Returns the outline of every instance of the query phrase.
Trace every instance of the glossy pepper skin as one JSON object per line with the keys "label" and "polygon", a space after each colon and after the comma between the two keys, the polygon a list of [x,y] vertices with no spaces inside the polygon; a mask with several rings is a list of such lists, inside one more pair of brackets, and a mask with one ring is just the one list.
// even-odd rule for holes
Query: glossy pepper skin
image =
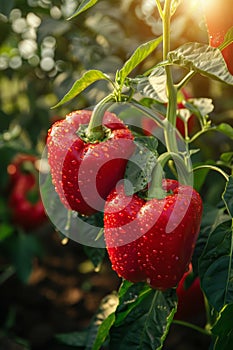
{"label": "glossy pepper skin", "polygon": [[[176,127],[177,129],[184,138],[185,136],[185,126],[183,121],[179,116],[179,111],[183,109],[185,109],[184,103],[181,101],[183,100],[187,100],[192,97],[188,93],[184,88],[180,93],[180,100],[177,104],[177,112],[178,114],[176,122]],[[149,118],[143,118],[142,121],[142,128],[145,135],[149,136],[152,134],[154,129],[158,127],[155,121]],[[195,116],[191,115],[188,121],[188,131],[190,134],[194,127],[195,121]]]}
{"label": "glossy pepper skin", "polygon": [[108,197],[106,202],[104,214],[104,230],[106,245],[113,270],[120,276],[132,282],[146,281],[152,287],[161,290],[165,290],[176,286],[188,268],[199,231],[202,212],[202,201],[199,195],[195,190],[188,186],[181,185],[176,180],[167,180],[163,182],[163,187],[169,195],[162,199],[152,199],[147,201],[141,198],[136,194],[129,198],[125,194],[123,185],[112,191]]}
{"label": "glossy pepper skin", "polygon": [[[213,47],[217,47],[224,41],[224,37],[227,32],[233,25],[232,0],[212,0],[203,2],[204,13],[205,15],[207,27],[209,38],[209,44]],[[233,76],[233,43],[232,43],[222,50],[222,54],[230,72]]]}
{"label": "glossy pepper skin", "polygon": [[56,122],[49,130],[47,139],[48,159],[51,170],[52,179],[55,189],[66,208],[76,211],[84,215],[89,216],[103,209],[106,197],[114,187],[119,180],[123,178],[127,162],[134,151],[135,147],[131,131],[125,126],[123,122],[110,112],[105,112],[103,120],[103,125],[109,129],[110,135],[104,141],[98,141],[94,143],[86,142],[77,135],[78,127],[89,123],[92,112],[87,110],[72,111],[64,120]]}
{"label": "glossy pepper skin", "polygon": [[11,186],[11,190],[9,198],[9,205],[11,212],[13,222],[17,225],[27,230],[35,229],[44,223],[47,219],[44,209],[42,201],[40,197],[39,188],[36,182],[36,178],[34,174],[30,173],[14,173],[17,175],[17,179],[14,175],[13,182],[13,186]]}

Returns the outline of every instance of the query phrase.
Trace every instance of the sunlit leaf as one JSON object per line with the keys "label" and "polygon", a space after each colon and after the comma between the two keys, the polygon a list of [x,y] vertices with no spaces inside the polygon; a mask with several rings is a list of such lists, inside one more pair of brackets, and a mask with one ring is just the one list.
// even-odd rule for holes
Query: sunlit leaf
{"label": "sunlit leaf", "polygon": [[118,73],[119,83],[122,84],[127,76],[131,73],[133,69],[154,51],[161,42],[162,41],[162,37],[160,37],[143,44],[136,49],[130,58],[126,61],[124,65]]}
{"label": "sunlit leaf", "polygon": [[133,79],[129,80],[129,84],[138,92],[143,96],[151,98],[157,101],[162,103],[166,103],[168,100],[166,90],[166,73],[164,67],[156,67],[153,71],[149,76],[140,76]]}
{"label": "sunlit leaf", "polygon": [[102,72],[98,70],[90,70],[86,72],[85,72],[82,77],[75,82],[71,88],[62,99],[61,101],[60,101],[54,106],[51,108],[55,108],[62,105],[75,97],[79,94],[89,86],[95,82],[99,80],[106,80],[111,82],[111,80],[107,75]]}
{"label": "sunlit leaf", "polygon": [[219,49],[222,50],[233,42],[233,25],[227,32],[224,38],[224,39],[223,43],[219,46]]}
{"label": "sunlit leaf", "polygon": [[88,9],[93,6],[99,1],[97,0],[83,0],[80,4],[77,10],[73,15],[68,18],[68,19],[72,19]]}
{"label": "sunlit leaf", "polygon": [[205,44],[197,43],[186,43],[177,49],[172,51],[168,54],[168,60],[170,64],[175,64],[197,72],[201,74],[210,78],[224,82],[228,84],[233,85],[233,76],[230,74],[226,64],[220,50],[217,48],[212,47]]}

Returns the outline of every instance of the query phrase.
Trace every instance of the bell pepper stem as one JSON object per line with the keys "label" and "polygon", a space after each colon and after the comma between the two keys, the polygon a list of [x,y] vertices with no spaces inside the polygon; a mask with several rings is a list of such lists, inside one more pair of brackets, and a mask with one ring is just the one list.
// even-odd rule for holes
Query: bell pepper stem
{"label": "bell pepper stem", "polygon": [[112,103],[112,102],[116,102],[113,94],[109,94],[97,104],[93,110],[92,114],[86,133],[87,138],[92,142],[103,140],[105,137],[106,130],[103,125],[103,119],[105,111],[107,110]]}
{"label": "bell pepper stem", "polygon": [[152,179],[151,184],[148,191],[148,199],[156,198],[159,199],[163,198],[166,196],[166,192],[163,190],[162,185],[163,173],[163,169],[168,161],[171,159],[173,160],[177,169],[179,182],[185,185],[189,185],[190,183],[190,178],[191,174],[187,169],[186,165],[183,159],[179,154],[172,152],[166,152],[164,153],[158,157],[157,162],[153,170],[152,175]]}

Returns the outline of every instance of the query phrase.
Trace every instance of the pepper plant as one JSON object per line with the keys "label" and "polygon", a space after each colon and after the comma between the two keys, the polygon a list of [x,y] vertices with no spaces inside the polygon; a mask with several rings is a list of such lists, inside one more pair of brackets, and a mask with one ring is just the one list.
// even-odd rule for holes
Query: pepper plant
{"label": "pepper plant", "polygon": [[[66,236],[88,246],[86,250],[97,267],[103,258],[102,250],[106,247],[113,268],[122,279],[119,291],[106,297],[86,331],[58,335],[57,339],[70,345],[87,349],[136,349],[141,350],[162,349],[172,323],[177,323],[205,334],[209,337],[210,349],[229,349],[233,336],[232,312],[233,308],[232,260],[233,246],[233,182],[232,151],[222,154],[219,159],[201,163],[195,161],[195,156],[203,150],[195,148],[195,143],[201,135],[211,132],[220,133],[233,140],[233,127],[225,122],[214,126],[209,116],[214,107],[210,98],[189,98],[182,102],[184,107],[179,115],[184,124],[184,135],[180,134],[177,128],[177,109],[179,92],[198,74],[222,84],[233,85],[233,77],[228,69],[229,61],[233,59],[233,52],[229,51],[227,56],[221,52],[233,43],[232,29],[233,17],[217,48],[206,43],[192,42],[171,50],[171,25],[173,17],[180,5],[180,0],[155,0],[163,28],[162,35],[139,46],[116,74],[114,79],[101,70],[88,69],[55,107],[58,107],[74,98],[97,81],[104,80],[110,87],[110,93],[93,108],[92,112],[76,111],[66,116],[65,121],[56,123],[50,130],[47,144],[51,174],[41,175],[41,189],[44,206],[54,225]],[[200,282],[200,290],[205,300],[206,324],[204,328],[176,318],[177,304],[178,284],[189,268],[192,263],[192,274],[190,284],[198,278]],[[209,172],[217,173],[224,181],[224,190],[216,206],[206,205],[204,186]],[[128,128],[132,131],[127,155],[115,151],[113,132],[120,125],[123,130],[122,140]],[[138,76],[134,76],[134,69],[157,50],[162,44],[162,60]],[[101,192],[110,178],[116,175],[116,170],[121,171],[105,192],[101,207],[89,202],[93,192],[101,186]],[[140,129],[140,121],[145,118],[153,119],[158,126],[157,131]],[[97,0],[83,0],[71,19],[96,4]],[[190,117],[196,118],[196,128],[190,132],[188,124]],[[73,204],[78,204],[88,202],[87,211]],[[103,160],[95,169],[95,157]],[[118,147],[127,148],[127,144],[118,143]],[[125,162],[113,163],[121,157]],[[105,121],[110,110],[111,119]],[[126,126],[112,114],[123,120]],[[111,166],[103,167],[111,161]],[[216,22],[219,15],[215,14]],[[225,3],[218,6],[224,7]]]}

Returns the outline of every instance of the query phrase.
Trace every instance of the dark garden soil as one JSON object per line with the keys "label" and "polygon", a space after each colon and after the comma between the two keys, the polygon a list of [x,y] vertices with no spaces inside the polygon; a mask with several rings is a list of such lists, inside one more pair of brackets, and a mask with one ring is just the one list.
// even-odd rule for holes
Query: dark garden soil
{"label": "dark garden soil", "polygon": [[[40,260],[35,261],[33,272],[27,285],[23,285],[15,276],[11,277],[0,286],[0,350],[24,350],[23,340],[29,343],[32,350],[70,350],[75,349],[58,343],[54,336],[56,334],[76,331],[84,329],[89,323],[93,315],[98,308],[101,299],[113,290],[117,290],[121,281],[111,269],[109,262],[106,258],[100,271],[95,273],[81,246],[71,241],[63,247],[57,233],[47,232],[41,238],[45,251],[44,257]],[[207,350],[209,343],[208,337],[178,325],[172,325],[164,347],[165,350]],[[202,325],[203,321],[201,317],[197,324]]]}

